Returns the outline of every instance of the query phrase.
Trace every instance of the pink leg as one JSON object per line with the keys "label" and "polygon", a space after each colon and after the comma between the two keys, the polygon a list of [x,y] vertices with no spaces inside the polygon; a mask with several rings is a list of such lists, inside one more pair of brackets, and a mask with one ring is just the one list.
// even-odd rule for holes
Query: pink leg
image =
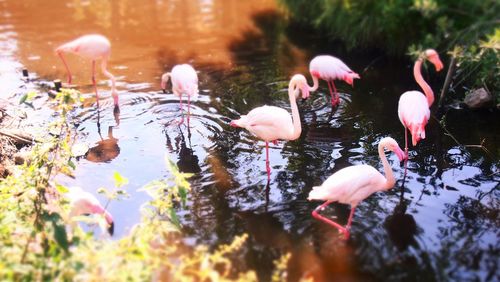
{"label": "pink leg", "polygon": [[266,144],[266,168],[268,177],[268,181],[270,181],[270,175],[271,169],[270,169],[269,152],[269,145],[267,141],[265,142]]}
{"label": "pink leg", "polygon": [[328,87],[331,95],[331,103],[333,108],[336,104],[336,101],[334,95],[334,91],[333,93],[332,88],[329,80],[327,80]]}
{"label": "pink leg", "polygon": [[190,97],[192,96],[188,95],[188,113],[187,120],[188,126],[189,128],[190,114]]}
{"label": "pink leg", "polygon": [[340,104],[339,103],[339,95],[336,88],[333,80],[329,81],[331,82],[333,90],[334,90],[335,100],[336,105]]}
{"label": "pink leg", "polygon": [[68,76],[68,84],[71,84],[72,76],[69,68],[65,60],[62,52],[58,52],[58,54],[62,61],[66,69]]}
{"label": "pink leg", "polygon": [[92,63],[92,80],[96,96],[96,101],[98,107],[99,105],[99,97],[96,84],[95,75],[95,60],[93,60]]}
{"label": "pink leg", "polygon": [[[336,228],[341,232],[344,234],[344,238],[348,240],[349,234],[349,232],[347,228],[342,226],[339,224],[319,214],[319,211],[323,209],[325,207],[332,203],[332,201],[326,201],[326,202],[315,209],[312,213],[313,217],[317,219],[321,220],[330,225],[331,225]],[[354,213],[354,208],[353,210],[352,208],[350,217],[348,223],[348,227],[350,226],[350,222]]]}
{"label": "pink leg", "polygon": [[183,124],[184,120],[183,110],[182,95],[180,97],[180,105],[181,119],[178,123],[178,125]]}
{"label": "pink leg", "polygon": [[405,125],[405,161],[408,160],[408,142],[407,133],[408,131]]}

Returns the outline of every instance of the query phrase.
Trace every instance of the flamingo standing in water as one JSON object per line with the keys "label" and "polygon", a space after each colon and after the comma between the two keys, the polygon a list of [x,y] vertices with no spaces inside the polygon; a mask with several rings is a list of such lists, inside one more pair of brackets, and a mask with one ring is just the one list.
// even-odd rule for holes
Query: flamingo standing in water
{"label": "flamingo standing in water", "polygon": [[339,59],[335,57],[328,55],[321,55],[317,56],[311,60],[309,68],[311,75],[313,79],[313,86],[308,88],[311,92],[316,91],[319,85],[318,79],[325,80],[328,84],[329,90],[331,95],[331,99],[332,107],[338,105],[340,100],[334,82],[335,79],[343,80],[347,83],[353,86],[353,79],[359,79],[360,77],[357,73],[353,72],[346,64]]}
{"label": "flamingo standing in water", "polygon": [[100,203],[95,197],[95,196],[79,187],[71,187],[65,195],[70,203],[70,217],[92,214],[99,214],[103,215],[108,225],[108,231],[110,235],[113,235],[114,229],[114,223],[113,219],[111,215]]}
{"label": "flamingo standing in water", "polygon": [[[396,154],[401,162],[404,157],[404,153],[400,148],[395,140],[390,137],[385,137],[379,142],[378,149],[379,156],[382,161],[385,173],[385,177],[377,170],[371,166],[367,165],[357,165],[344,168],[338,171],[325,180],[322,185],[313,187],[308,197],[308,200],[322,200],[326,202],[315,209],[312,213],[314,217],[327,223],[339,229],[340,232],[344,233],[344,238],[348,240],[349,232],[354,212],[358,204],[375,192],[389,190],[395,185],[395,179],[393,175],[392,169],[388,162],[383,149],[388,149]],[[337,202],[351,205],[351,211],[349,216],[347,225],[344,227],[337,223],[320,215],[318,212],[333,202]]]}
{"label": "flamingo standing in water", "polygon": [[234,127],[240,127],[246,129],[266,143],[266,168],[269,182],[270,178],[269,153],[269,142],[276,144],[278,139],[285,140],[295,140],[301,135],[301,126],[298,108],[296,103],[296,99],[302,91],[302,98],[305,99],[309,96],[309,88],[306,79],[303,75],[297,74],[290,79],[288,90],[288,94],[291,106],[292,116],[290,116],[289,112],[281,108],[273,106],[263,106],[252,109],[247,115],[242,115],[240,119],[231,121],[230,125]]}
{"label": "flamingo standing in water", "polygon": [[[183,64],[181,65],[177,65],[172,68],[171,72],[163,74],[161,80],[161,89],[165,92],[167,83],[170,77],[172,81],[172,90],[174,94],[180,98],[180,110],[182,113],[182,94],[186,94],[188,99],[188,122],[189,124],[190,108],[190,103],[191,97],[195,98],[198,94],[198,78],[197,74],[195,70],[191,65],[187,64]],[[184,119],[182,115],[181,121],[178,123],[182,124]]]}
{"label": "flamingo standing in water", "polygon": [[101,60],[101,69],[103,74],[111,80],[111,93],[113,97],[115,106],[118,106],[118,97],[115,85],[115,78],[107,69],[107,62],[110,56],[111,45],[109,41],[105,36],[97,34],[90,34],[88,35],[84,35],[74,40],[61,45],[55,49],[56,54],[60,57],[67,71],[68,77],[68,84],[71,84],[72,76],[70,70],[64,58],[63,53],[73,53],[87,59],[92,60],[92,80],[96,95],[97,104],[99,104],[99,97],[98,95],[95,77],[95,65],[97,60]]}
{"label": "flamingo standing in water", "polygon": [[430,116],[430,111],[429,109],[434,101],[434,95],[432,89],[424,80],[421,73],[421,67],[425,58],[435,65],[436,71],[440,71],[443,67],[443,63],[441,61],[437,52],[431,48],[422,53],[415,63],[413,71],[414,75],[416,81],[423,90],[425,95],[419,91],[408,91],[402,94],[399,100],[398,109],[398,116],[405,129],[405,158],[408,159],[408,145],[407,132],[409,128],[412,138],[412,143],[414,147],[419,140],[425,138],[425,128]]}

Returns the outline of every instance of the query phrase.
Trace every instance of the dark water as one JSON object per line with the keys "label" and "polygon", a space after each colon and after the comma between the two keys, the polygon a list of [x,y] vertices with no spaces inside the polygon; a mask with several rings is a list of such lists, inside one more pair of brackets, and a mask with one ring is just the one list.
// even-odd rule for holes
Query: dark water
{"label": "dark water", "polygon": [[[302,277],[313,277],[318,281],[347,280],[499,280],[499,178],[498,171],[499,142],[498,112],[472,112],[451,109],[445,116],[445,130],[434,117],[427,126],[427,138],[411,151],[408,173],[403,184],[404,169],[393,155],[388,156],[398,180],[394,189],[373,195],[359,205],[354,218],[350,241],[344,242],[337,231],[311,217],[311,212],[319,203],[306,200],[311,187],[319,184],[338,169],[354,164],[366,163],[382,170],[376,147],[381,137],[392,136],[403,146],[403,129],[397,117],[397,101],[402,92],[419,88],[412,79],[412,63],[403,59],[395,60],[370,51],[345,52],[341,45],[325,43],[319,36],[299,30],[287,23],[286,18],[273,1],[142,1],[140,5],[133,1],[45,1],[42,7],[38,1],[0,1],[1,97],[16,102],[27,89],[36,89],[54,79],[65,77],[64,68],[53,53],[55,46],[81,34],[99,32],[109,37],[112,44],[111,70],[117,77],[122,112],[115,118],[107,80],[99,73],[100,111],[96,108],[90,80],[90,63],[68,55],[75,82],[86,97],[85,106],[76,113],[80,121],[81,142],[93,147],[89,158],[79,160],[75,179],[60,179],[64,184],[80,186],[90,191],[113,186],[112,173],[116,171],[129,178],[129,199],[111,203],[109,208],[116,221],[116,237],[124,236],[140,218],[139,208],[149,197],[137,190],[150,181],[168,176],[163,160],[166,153],[185,172],[194,172],[188,208],[180,212],[188,244],[207,244],[211,246],[229,242],[237,235],[248,232],[250,238],[237,263],[238,269],[255,269],[261,281],[269,280],[275,259],[287,252],[292,252],[288,276],[292,282]],[[229,121],[264,103],[290,109],[286,89],[290,75],[299,72],[308,75],[308,60],[320,53],[335,54],[361,75],[354,89],[340,81],[341,105],[332,112],[324,82],[310,100],[299,102],[303,131],[299,140],[280,143],[271,147],[272,180],[267,184],[264,144],[243,130],[229,127]],[[172,121],[180,118],[178,98],[160,91],[159,80],[162,73],[183,62],[191,63],[199,72],[201,96],[193,103],[190,127],[172,125]],[[47,98],[41,97],[34,101],[35,111],[26,108],[30,123],[40,123],[47,119]],[[324,212],[342,223],[347,221],[349,206],[333,204]],[[423,73],[437,93],[445,74],[432,71]],[[21,80],[20,70],[23,66],[29,69],[33,80],[27,83]],[[469,145],[479,144],[484,140],[486,150]],[[445,50],[439,50],[443,61],[447,61]]]}

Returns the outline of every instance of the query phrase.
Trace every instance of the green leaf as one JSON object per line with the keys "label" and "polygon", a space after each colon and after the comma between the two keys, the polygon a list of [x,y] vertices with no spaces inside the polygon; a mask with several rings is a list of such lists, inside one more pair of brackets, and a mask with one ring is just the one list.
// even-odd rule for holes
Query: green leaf
{"label": "green leaf", "polygon": [[125,177],[124,177],[119,173],[115,171],[113,175],[113,178],[115,182],[115,187],[119,188],[129,183],[129,180]]}
{"label": "green leaf", "polygon": [[68,159],[68,164],[74,171],[76,169],[76,165],[70,160],[72,159]]}
{"label": "green leaf", "polygon": [[70,190],[67,187],[56,183],[56,185],[55,183],[56,189],[58,192],[63,194],[68,192]]}
{"label": "green leaf", "polygon": [[27,101],[28,95],[29,94],[24,94],[21,98],[19,102],[19,104],[21,104],[25,103],[26,99]]}
{"label": "green leaf", "polygon": [[176,227],[180,229],[181,227],[179,219],[174,209],[174,208],[171,207],[169,210],[169,216],[171,221]]}

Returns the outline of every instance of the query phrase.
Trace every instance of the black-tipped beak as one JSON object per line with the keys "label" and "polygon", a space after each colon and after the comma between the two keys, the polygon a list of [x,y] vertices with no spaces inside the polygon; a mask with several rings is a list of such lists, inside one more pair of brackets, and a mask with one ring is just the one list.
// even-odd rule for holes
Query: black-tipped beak
{"label": "black-tipped beak", "polygon": [[112,235],[113,237],[114,231],[114,222],[111,222],[111,223],[108,228],[108,230],[107,230],[111,237]]}
{"label": "black-tipped beak", "polygon": [[166,90],[167,89],[162,89],[162,91],[165,95],[167,93]]}

